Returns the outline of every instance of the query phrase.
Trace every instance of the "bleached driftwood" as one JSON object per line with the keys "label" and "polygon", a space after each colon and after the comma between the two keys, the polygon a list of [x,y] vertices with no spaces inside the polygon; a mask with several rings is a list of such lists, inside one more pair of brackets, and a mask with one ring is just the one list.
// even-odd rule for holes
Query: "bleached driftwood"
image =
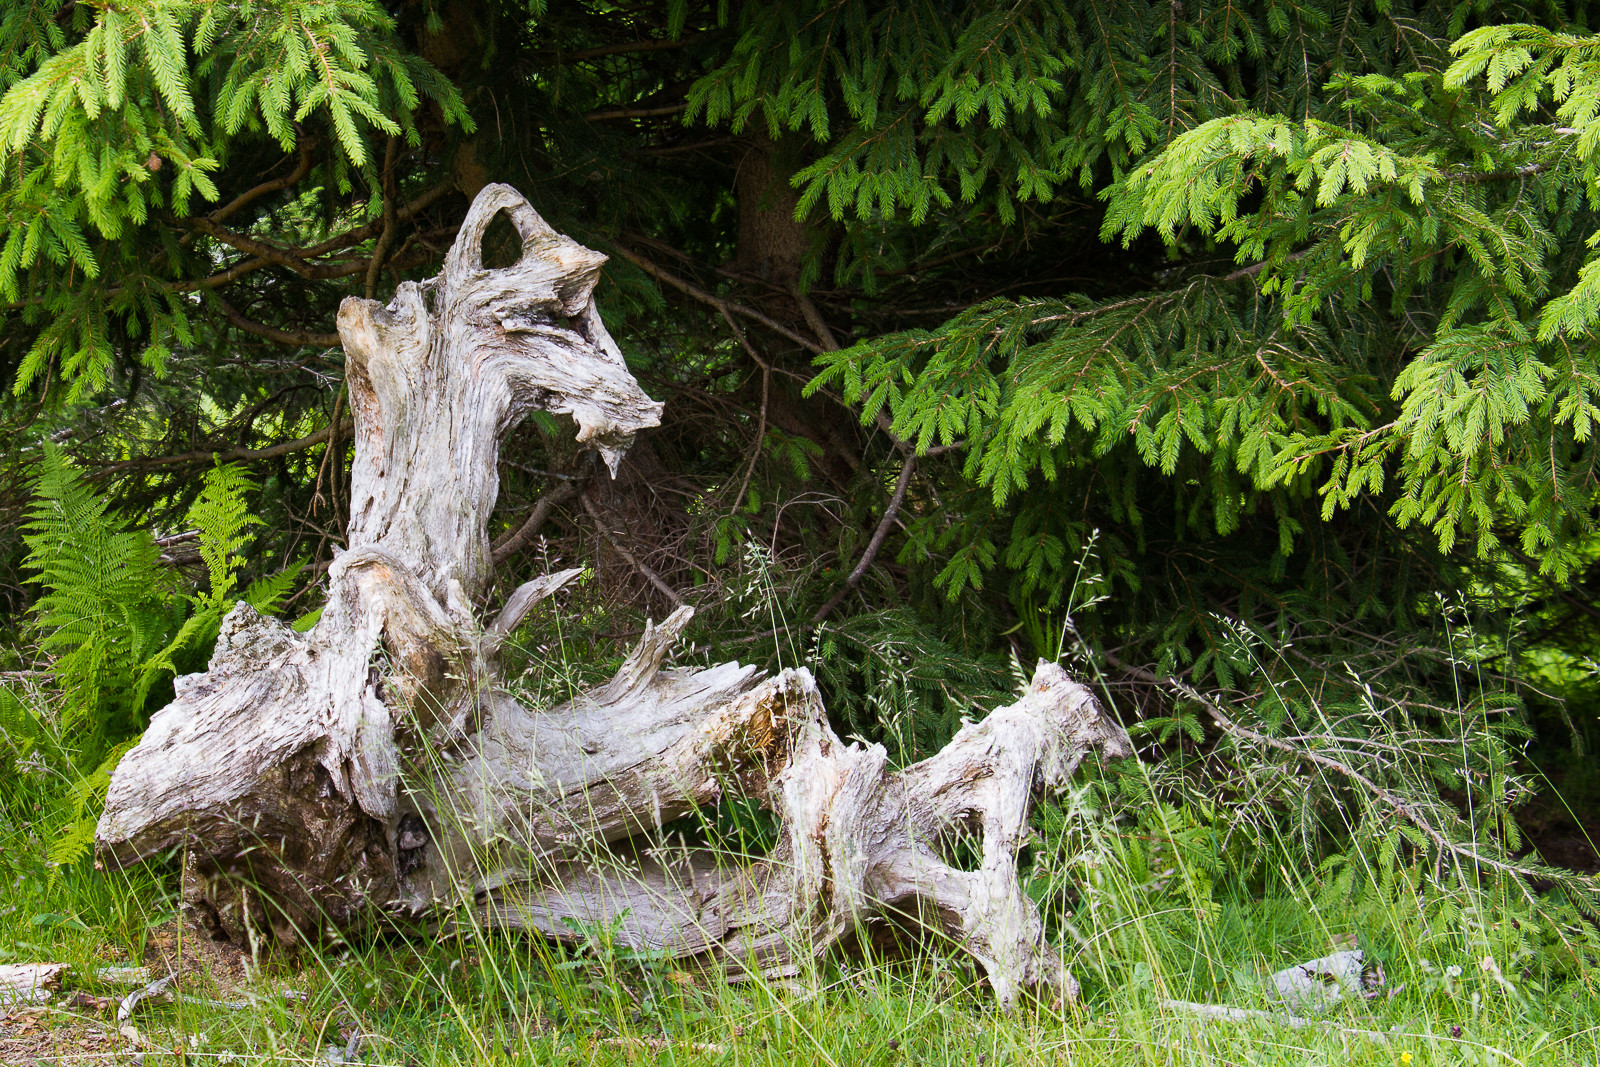
{"label": "bleached driftwood", "polygon": [[[770,856],[756,863],[719,863],[716,856],[664,847],[629,855],[614,850],[555,861],[527,876],[526,866],[493,885],[497,892],[482,909],[489,918],[560,937],[569,932],[566,920],[605,925],[616,922],[624,942],[684,956],[709,955],[733,967],[791,974],[803,959],[882,919],[913,918],[941,930],[981,963],[1000,1002],[1010,1004],[1022,988],[1042,985],[1070,998],[1077,986],[1047,946],[1036,910],[1018,881],[1017,855],[1028,834],[1027,815],[1037,789],[1064,785],[1086,754],[1128,755],[1126,735],[1104,716],[1091,693],[1053,664],[1042,664],[1022,699],[965,728],[937,755],[899,771],[890,771],[883,746],[843,743],[829,726],[812,677],[804,670],[785,670],[727,705],[698,726],[696,767],[742,767],[746,795],[766,796],[781,825],[781,840]],[[981,842],[981,858],[971,871],[956,867],[950,855],[962,841]]]}
{"label": "bleached driftwood", "polygon": [[68,965],[59,963],[0,964],[0,1017],[16,1008],[48,1003],[59,988],[62,976]]}
{"label": "bleached driftwood", "polygon": [[[208,672],[178,679],[175,697],[115,771],[98,831],[102,858],[127,864],[179,846],[185,853],[185,899],[225,936],[293,942],[386,919],[423,919],[469,899],[488,917],[556,937],[574,936],[565,919],[619,923],[625,942],[782,973],[891,912],[939,926],[981,961],[1003,1003],[1037,984],[1069,996],[1075,986],[1045,945],[1040,919],[1018,884],[1016,865],[1032,797],[1063,781],[1087,754],[1129,755],[1128,737],[1059,667],[1041,665],[1026,696],[962,731],[941,754],[894,772],[881,746],[846,745],[831,731],[810,674],[798,669],[767,679],[734,662],[695,672],[661,667],[693,611],[684,607],[646,634],[613,681],[549,712],[528,711],[501,684],[498,649],[532,605],[575,577],[575,570],[524,582],[496,612],[483,603],[493,574],[486,522],[496,500],[499,443],[529,410],[566,412],[613,469],[635,433],[657,424],[661,407],[641,392],[595,309],[592,293],[603,258],[551,230],[512,188],[492,184],[478,195],[439,277],[402,285],[390,305],[349,298],[338,314],[356,428],[348,548],[330,567],[323,616],[303,635],[240,604],[225,620]],[[780,819],[783,839],[772,855],[753,865],[718,866],[706,853],[660,851],[657,829],[732,790],[763,800]],[[481,236],[497,213],[507,212],[524,242],[519,262],[500,271],[481,267]],[[962,833],[981,843],[982,861],[970,872],[949,861],[947,844]]]}

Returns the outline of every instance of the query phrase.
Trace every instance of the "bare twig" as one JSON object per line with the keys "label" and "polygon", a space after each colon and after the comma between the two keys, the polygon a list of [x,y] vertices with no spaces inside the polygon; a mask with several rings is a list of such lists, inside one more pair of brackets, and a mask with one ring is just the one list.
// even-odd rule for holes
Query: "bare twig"
{"label": "bare twig", "polygon": [[201,536],[201,532],[198,528],[163,537],[156,537],[151,540],[159,547],[165,548],[195,540]]}
{"label": "bare twig", "polygon": [[398,223],[393,194],[393,172],[400,142],[398,137],[390,137],[387,144],[382,176],[383,188],[383,227],[375,243],[368,267],[365,282],[365,295],[367,299],[374,299],[380,274],[397,229]]}
{"label": "bare twig", "polygon": [[1297,759],[1334,772],[1356,785],[1415,827],[1443,854],[1448,854],[1477,866],[1524,878],[1536,873],[1525,866],[1506,862],[1484,854],[1475,848],[1454,841],[1441,831],[1413,800],[1376,782],[1348,764],[1311,749],[1303,748],[1237,723],[1216,703],[1185,682],[1124,663],[1112,653],[1102,652],[1103,656],[1113,667],[1140,681],[1166,688],[1198,704],[1221,730],[1231,736],[1283,752]]}
{"label": "bare twig", "polygon": [[733,504],[736,508],[739,502],[743,500],[761,453],[767,425],[771,372],[771,365],[758,354],[726,307],[719,309],[743,349],[762,369],[762,395],[754,446],[739,489],[733,498]]}
{"label": "bare twig", "polygon": [[[843,585],[819,608],[810,621],[813,625],[823,622],[858,585],[880,551],[889,531],[896,521],[911,479],[917,469],[917,452],[897,435],[887,414],[880,409],[876,414],[875,423],[888,437],[902,457],[903,466],[888,505],[865,550]],[[827,350],[834,351],[840,347],[835,336],[810,298],[797,285],[792,292],[802,313]],[[965,442],[957,442],[927,449],[923,454],[931,456],[963,447]]]}
{"label": "bare twig", "polygon": [[[338,439],[338,429],[342,413],[345,390],[343,382],[336,394],[329,427],[328,445],[318,466],[318,472],[313,489],[311,506],[314,511],[322,504],[321,486],[329,463],[336,451]],[[338,492],[334,487],[333,492]]]}
{"label": "bare twig", "polygon": [[813,615],[811,622],[815,624],[824,621],[860,582],[867,570],[871,566],[882,547],[903,503],[910,480],[916,469],[916,458],[914,454],[903,453],[903,466],[888,505],[863,554],[841,588]]}
{"label": "bare twig", "polygon": [[685,605],[684,599],[655,571],[636,557],[622,545],[609,528],[605,519],[598,507],[587,493],[580,494],[579,498],[584,508],[596,525],[597,530],[610,546],[644,578],[671,601],[677,608]]}
{"label": "bare twig", "polygon": [[578,490],[577,484],[572,481],[561,481],[555,488],[544,494],[537,500],[527,520],[517,529],[492,546],[491,557],[493,564],[498,567],[517,553],[537,535],[556,507],[575,496]]}
{"label": "bare twig", "polygon": [[586,114],[585,118],[591,121],[601,121],[634,118],[656,117],[674,114],[685,110],[687,106],[686,101],[674,104],[652,107],[619,108],[593,111]]}
{"label": "bare twig", "polygon": [[674,156],[721,146],[733,142],[737,138],[727,137],[720,137],[683,144],[639,149],[639,154],[660,158]]}
{"label": "bare twig", "polygon": [[721,298],[667,271],[663,268],[621,244],[613,244],[614,249],[622,256],[655,278],[720,311],[735,313],[743,317],[760,323],[776,333],[794,342],[814,354],[821,354],[824,350],[817,342],[789,328],[758,311],[738,303]]}

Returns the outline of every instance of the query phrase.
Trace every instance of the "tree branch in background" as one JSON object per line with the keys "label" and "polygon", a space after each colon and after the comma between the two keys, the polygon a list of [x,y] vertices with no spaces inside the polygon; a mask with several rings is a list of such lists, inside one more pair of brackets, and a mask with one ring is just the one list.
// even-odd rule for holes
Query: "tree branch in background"
{"label": "tree branch in background", "polygon": [[681,112],[687,108],[687,103],[676,103],[676,104],[648,107],[619,108],[587,112],[585,118],[591,121],[602,121],[635,118],[660,117]]}
{"label": "tree branch in background", "polygon": [[568,63],[614,55],[646,53],[686,47],[706,35],[702,33],[694,33],[672,40],[652,40],[600,46],[566,52],[555,50],[544,50],[542,54],[556,57],[559,63]]}
{"label": "tree branch in background", "polygon": [[[266,196],[297,184],[308,175],[312,165],[313,151],[318,142],[314,137],[302,135],[299,140],[297,161],[294,168],[285,176],[258,184],[235,198],[227,204],[205,216],[211,223],[221,223],[246,206]],[[193,234],[186,234],[179,242],[186,245],[192,243]]]}
{"label": "tree branch in background", "polygon": [[234,232],[207,218],[203,217],[186,221],[189,227],[239,251],[255,257],[263,263],[283,266],[308,279],[319,277],[319,269],[308,262],[295,250],[287,249]]}
{"label": "tree branch in background", "polygon": [[910,480],[916,469],[916,456],[903,450],[903,466],[887,507],[867,546],[860,559],[847,578],[845,584],[830,597],[812,617],[811,621],[814,625],[825,620],[860,582],[866,571],[872,564],[882,547],[903,503]]}
{"label": "tree branch in background", "polygon": [[528,544],[537,535],[556,507],[574,497],[578,491],[578,483],[571,481],[563,481],[536,501],[528,518],[520,527],[491,546],[491,557],[493,563],[497,568]]}
{"label": "tree branch in background", "polygon": [[661,158],[685,154],[698,151],[702,151],[732,143],[737,139],[730,137],[722,137],[683,144],[642,148],[638,150],[639,154],[656,158]]}
{"label": "tree branch in background", "polygon": [[596,525],[597,530],[610,546],[643,577],[677,607],[684,607],[685,600],[655,571],[636,557],[621,544],[609,528],[605,519],[597,505],[584,493],[579,496],[582,505]]}
{"label": "tree branch in background", "polygon": [[229,323],[244,331],[285,345],[327,347],[334,347],[340,343],[337,333],[319,333],[285,330],[250,319],[238,311],[218,294],[213,292],[210,297]]}
{"label": "tree branch in background", "polygon": [[[328,440],[333,427],[331,425],[305,437],[259,449],[237,447],[230,449],[198,450],[170,456],[134,459],[111,463],[97,469],[88,477],[99,478],[122,470],[159,468],[188,463],[226,463],[236,461],[256,461],[269,459],[314,447]],[[345,422],[340,429],[353,429],[353,423]]]}
{"label": "tree branch in background", "polygon": [[618,253],[653,277],[720,311],[736,313],[746,318],[757,322],[815,354],[820,354],[825,350],[813,340],[809,339],[754,309],[719,297],[673,274],[623,245],[612,244]]}
{"label": "tree branch in background", "polygon": [[809,296],[796,284],[792,289],[792,294],[807,323],[816,334],[826,351],[838,351],[841,347],[831,329]]}
{"label": "tree branch in background", "polygon": [[400,142],[398,137],[390,137],[387,144],[381,180],[383,184],[383,226],[373,248],[365,279],[365,295],[367,299],[375,299],[377,286],[385,260],[392,244],[398,225],[393,194],[393,172]]}
{"label": "tree branch in background", "polygon": [[[289,251],[266,245],[275,255],[291,257],[305,264],[312,272],[305,276],[322,280],[345,277],[367,270],[367,259],[363,258],[352,264],[327,265],[310,263],[315,259],[362,243],[381,234],[385,220],[379,218],[307,248]],[[190,281],[173,282],[163,288],[170,292],[188,292],[219,288],[247,274],[271,264],[275,260],[252,253],[253,257],[207,277]],[[457,188],[451,179],[431,188],[397,210],[396,217],[400,223],[408,222]],[[214,230],[227,235],[215,237],[233,247],[239,247],[235,242],[249,239],[204,220],[190,220],[195,228],[210,233]]]}

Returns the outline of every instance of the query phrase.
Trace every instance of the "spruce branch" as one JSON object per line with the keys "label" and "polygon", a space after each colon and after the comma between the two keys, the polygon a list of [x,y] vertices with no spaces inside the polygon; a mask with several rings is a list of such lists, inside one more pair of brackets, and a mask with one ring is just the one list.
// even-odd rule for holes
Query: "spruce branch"
{"label": "spruce branch", "polygon": [[792,341],[814,354],[820,354],[824,349],[815,341],[807,338],[760,312],[739,303],[719,297],[673,274],[637,252],[621,244],[612,243],[618,253],[652,277],[719,311],[736,314],[761,324],[776,333]]}

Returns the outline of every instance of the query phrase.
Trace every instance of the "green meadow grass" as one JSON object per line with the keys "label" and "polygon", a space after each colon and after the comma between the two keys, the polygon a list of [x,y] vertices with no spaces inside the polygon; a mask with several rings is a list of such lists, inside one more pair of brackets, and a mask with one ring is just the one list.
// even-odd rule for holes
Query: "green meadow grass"
{"label": "green meadow grass", "polygon": [[[387,931],[249,961],[243,1007],[235,985],[185,972],[181,988],[211,1002],[146,1000],[135,1011],[143,1064],[330,1064],[330,1052],[354,1049],[364,1062],[409,1067],[496,1064],[1002,1065],[1363,1064],[1600,1065],[1600,933],[1572,907],[1548,907],[1521,882],[1435,867],[1421,850],[1396,849],[1391,836],[1338,853],[1332,831],[1317,857],[1283,833],[1277,811],[1253,808],[1219,834],[1221,801],[1207,798],[1194,809],[1127,798],[1173,795],[1154,786],[1155,768],[1131,762],[1083,769],[1081,781],[1038,811],[1027,876],[1065,963],[1084,988],[1073,1005],[1026,1001],[1010,1014],[999,1012],[977,966],[955,946],[929,937],[889,939],[881,931],[791,977],[730,982],[725,974],[623,947],[609,928],[576,929],[577,947],[481,925],[470,906],[440,917],[436,931]],[[96,967],[145,960],[153,938],[200,937],[181,925],[176,863],[100,872],[85,862],[52,866],[49,847],[73,822],[71,750],[42,692],[33,694],[48,741],[24,757],[0,747],[0,963],[70,963],[68,986],[103,995],[125,992],[95,986]],[[1271,972],[1355,944],[1383,969],[1383,985],[1372,999],[1350,998],[1296,1027],[1263,989]],[[518,679],[531,707],[561,700],[602,669],[567,652],[559,632],[560,657]],[[771,838],[749,811],[726,805],[700,822],[699,837],[725,848]],[[37,1063],[133,1062],[126,1042],[114,1050],[34,1056]],[[1256,1013],[1241,1019],[1210,1019],[1173,1003],[1226,1005]],[[50,1013],[51,1023],[116,1031],[114,1021]],[[1364,840],[1351,825],[1342,839]]]}
{"label": "green meadow grass", "polygon": [[[360,1032],[358,1056],[366,1062],[402,1065],[675,1063],[859,1065],[1143,1064],[1600,1064],[1600,1001],[1590,960],[1575,948],[1565,967],[1559,945],[1532,953],[1511,921],[1518,909],[1485,891],[1462,891],[1445,914],[1401,890],[1383,906],[1328,907],[1287,858],[1255,891],[1222,885],[1200,902],[1133,879],[1120,864],[1104,863],[1057,924],[1058,943],[1085,989],[1078,1004],[1062,1007],[1031,1001],[1009,1015],[998,1012],[974,964],[948,946],[923,942],[887,956],[871,946],[826,958],[807,974],[739,982],[619,946],[606,929],[588,929],[578,949],[479,925],[464,910],[443,934],[405,936],[395,932],[254,961],[247,1007],[146,1001],[133,1019],[148,1043],[142,1063],[324,1063]],[[57,961],[74,965],[68,984],[94,991],[93,967],[142,958],[153,930],[174,930],[176,874],[151,867],[113,873],[49,865],[35,819],[44,799],[14,787],[7,795],[0,855],[0,962]],[[1259,985],[1270,971],[1329,952],[1352,938],[1385,969],[1385,988],[1377,998],[1344,1002],[1300,1029],[1287,1024]],[[1207,1020],[1165,1001],[1212,1002],[1266,1012],[1243,1021]],[[229,996],[192,974],[184,987],[199,996]],[[89,1062],[89,1057],[46,1057],[38,1062]],[[96,1058],[130,1063],[126,1050]]]}

